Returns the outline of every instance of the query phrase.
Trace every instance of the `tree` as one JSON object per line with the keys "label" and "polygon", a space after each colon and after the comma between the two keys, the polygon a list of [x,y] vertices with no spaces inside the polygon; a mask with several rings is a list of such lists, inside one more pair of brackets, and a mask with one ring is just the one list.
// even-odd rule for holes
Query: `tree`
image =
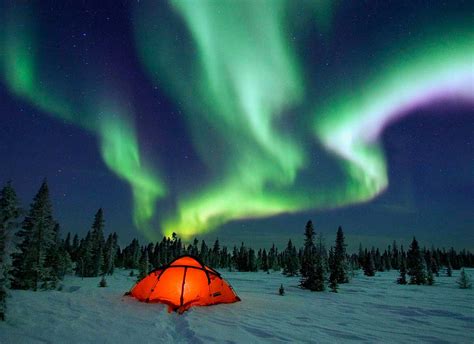
{"label": "tree", "polygon": [[452,277],[452,268],[451,263],[448,257],[447,263],[447,267],[446,272],[448,277]]}
{"label": "tree", "polygon": [[331,290],[331,291],[337,293],[338,285],[339,269],[337,259],[332,247],[331,246],[329,253],[329,269],[330,267],[329,286]]}
{"label": "tree", "polygon": [[313,221],[309,220],[306,225],[305,230],[305,234],[304,249],[302,259],[301,270],[300,268],[301,275],[300,286],[304,289],[309,289],[312,291],[316,291],[316,273],[315,264],[316,248],[314,242],[315,234],[312,222]]}
{"label": "tree", "polygon": [[147,276],[149,272],[149,267],[148,252],[145,248],[142,252],[139,263],[139,274],[137,278],[139,280],[140,280]]}
{"label": "tree", "polygon": [[267,272],[269,269],[268,260],[268,256],[266,250],[267,249],[263,249],[261,261],[261,267],[263,271]]}
{"label": "tree", "polygon": [[334,264],[334,270],[335,278],[337,283],[347,283],[348,281],[346,262],[346,247],[344,235],[341,226],[339,226],[337,233],[335,247],[333,254]]}
{"label": "tree", "polygon": [[104,234],[104,218],[103,209],[100,207],[95,215],[93,224],[91,230],[91,245],[92,263],[91,270],[88,275],[93,277],[98,276],[100,272],[104,270],[103,266],[104,264],[104,249],[105,243]]}
{"label": "tree", "polygon": [[404,285],[407,284],[406,275],[406,260],[404,252],[403,252],[399,261],[399,267],[400,265],[399,273],[400,275],[398,279],[397,278],[397,283],[400,284]]}
{"label": "tree", "polygon": [[50,287],[54,289],[58,286],[58,282],[63,279],[66,273],[70,272],[72,264],[69,254],[65,249],[61,241],[60,236],[60,227],[57,223],[54,228],[54,243],[50,247],[46,256],[45,265],[51,269],[50,280],[49,278]]}
{"label": "tree", "polygon": [[20,215],[21,211],[18,205],[16,193],[11,184],[9,181],[0,192],[0,321],[5,321],[7,291],[6,290],[8,286],[9,276],[9,245],[12,232],[18,227],[18,218]]}
{"label": "tree", "polygon": [[425,270],[424,267],[423,260],[418,243],[415,237],[414,237],[409,249],[407,253],[407,264],[408,274],[410,278],[409,284],[415,284],[419,285],[427,283],[426,282]]}
{"label": "tree", "polygon": [[99,283],[99,287],[107,287],[107,282],[105,278],[105,275],[103,275]]}
{"label": "tree", "polygon": [[426,284],[431,285],[435,284],[434,283],[434,278],[433,273],[431,269],[428,269],[427,275],[426,278]]}
{"label": "tree", "polygon": [[114,232],[113,234],[109,234],[109,235],[105,244],[104,253],[104,261],[102,273],[103,275],[108,274],[110,275],[114,273],[115,260],[117,252],[118,245],[117,240],[118,242],[118,237],[116,233]]}
{"label": "tree", "polygon": [[55,224],[52,214],[52,208],[49,196],[49,190],[46,181],[44,181],[34,199],[29,212],[22,224],[22,229],[15,234],[21,242],[17,246],[18,251],[12,255],[13,259],[13,267],[12,274],[13,276],[12,287],[20,289],[32,289],[36,291],[40,286],[45,289],[49,288],[48,283],[52,276],[52,269],[45,265],[46,256],[52,245],[55,245],[55,234],[54,230]]}
{"label": "tree", "polygon": [[291,239],[289,239],[286,250],[284,251],[285,259],[283,266],[284,268],[283,273],[288,276],[294,276],[297,274],[298,270],[298,259],[296,249],[292,243]]}
{"label": "tree", "polygon": [[367,252],[366,255],[364,267],[364,275],[371,277],[375,276],[375,267],[374,258],[372,252]]}
{"label": "tree", "polygon": [[457,282],[459,286],[460,289],[468,289],[472,288],[472,285],[470,279],[468,275],[464,269],[462,269],[460,275],[460,276]]}
{"label": "tree", "polygon": [[279,289],[279,294],[280,296],[284,296],[285,295],[285,291],[283,286],[282,283]]}
{"label": "tree", "polygon": [[325,267],[324,258],[322,255],[318,254],[316,257],[315,268],[314,282],[313,286],[315,291],[321,292],[325,290],[325,279],[326,271]]}

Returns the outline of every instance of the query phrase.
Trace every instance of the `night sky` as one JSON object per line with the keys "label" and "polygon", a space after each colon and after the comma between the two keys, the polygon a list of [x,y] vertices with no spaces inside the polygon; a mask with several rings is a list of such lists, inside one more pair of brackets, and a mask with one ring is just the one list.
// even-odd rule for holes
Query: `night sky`
{"label": "night sky", "polygon": [[185,238],[219,238],[229,245],[244,240],[256,246],[274,242],[282,246],[290,236],[301,240],[306,221],[311,218],[317,231],[324,232],[330,241],[338,225],[342,225],[352,247],[360,242],[383,246],[395,239],[405,243],[415,234],[426,245],[474,248],[474,118],[474,31],[472,27],[473,1],[205,1],[174,1],[2,1],[0,7],[0,185],[12,180],[25,210],[45,177],[49,183],[56,217],[63,230],[86,234],[96,209],[104,207],[107,231],[117,231],[123,243],[134,237],[153,241],[175,232]]}

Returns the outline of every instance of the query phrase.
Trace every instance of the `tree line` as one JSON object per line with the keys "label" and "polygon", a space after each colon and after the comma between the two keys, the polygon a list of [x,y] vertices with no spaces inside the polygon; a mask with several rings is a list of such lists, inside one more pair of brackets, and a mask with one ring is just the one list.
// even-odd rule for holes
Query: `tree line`
{"label": "tree line", "polygon": [[[461,251],[420,248],[415,237],[407,251],[395,242],[381,253],[378,248],[365,249],[360,245],[358,254],[347,254],[343,227],[338,228],[334,245],[327,249],[322,234],[316,235],[312,221],[307,222],[304,233],[305,238],[303,247],[297,248],[290,238],[285,249],[281,251],[273,244],[267,252],[266,248],[256,250],[243,244],[230,248],[221,245],[218,239],[210,246],[203,240],[194,239],[192,243],[185,245],[176,233],[155,243],[141,245],[136,238],[123,248],[119,246],[117,233],[104,234],[105,222],[103,208],[98,209],[92,221],[91,228],[83,238],[68,233],[63,240],[58,222],[54,219],[47,181],[43,181],[26,214],[22,211],[11,181],[0,190],[0,320],[5,320],[7,288],[17,289],[44,290],[61,288],[61,281],[67,273],[83,277],[93,277],[102,276],[100,286],[107,286],[106,276],[113,274],[116,268],[138,270],[138,279],[143,278],[153,269],[167,264],[184,253],[198,257],[205,264],[214,268],[241,271],[280,271],[287,276],[300,276],[300,288],[322,292],[328,287],[332,292],[337,292],[339,284],[348,283],[356,270],[363,269],[365,275],[371,277],[378,271],[399,270],[398,284],[432,284],[443,268],[448,276],[461,267],[474,267],[474,255],[465,249]],[[466,281],[460,286],[470,287],[468,276],[463,272]]]}

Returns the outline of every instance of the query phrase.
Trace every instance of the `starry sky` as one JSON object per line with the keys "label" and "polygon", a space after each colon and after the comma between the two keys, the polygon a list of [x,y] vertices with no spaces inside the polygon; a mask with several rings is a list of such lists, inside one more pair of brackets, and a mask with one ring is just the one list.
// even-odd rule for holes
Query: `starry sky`
{"label": "starry sky", "polygon": [[290,236],[301,241],[305,222],[311,218],[318,232],[326,233],[330,241],[338,225],[343,225],[351,248],[362,243],[382,246],[395,239],[403,243],[415,234],[423,244],[474,248],[474,120],[474,31],[472,27],[472,1],[335,1],[233,0],[119,1],[0,1],[0,184],[12,180],[25,209],[45,177],[49,183],[56,217],[64,230],[84,234],[90,227],[95,210],[103,206],[109,231],[117,231],[124,242],[136,236],[144,240],[156,240],[175,231],[185,239],[218,237],[227,244],[249,241],[258,246],[274,242],[282,246]]}

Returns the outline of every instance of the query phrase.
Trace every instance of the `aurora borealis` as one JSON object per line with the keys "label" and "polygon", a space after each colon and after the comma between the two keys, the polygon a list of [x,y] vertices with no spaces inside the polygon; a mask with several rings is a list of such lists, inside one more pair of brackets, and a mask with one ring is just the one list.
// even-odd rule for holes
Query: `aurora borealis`
{"label": "aurora borealis", "polygon": [[[422,2],[372,3],[357,4],[343,1],[203,1],[180,0],[166,2],[144,1],[113,5],[86,3],[69,8],[56,4],[3,1],[0,11],[0,42],[1,98],[6,100],[0,110],[2,120],[17,128],[11,109],[27,107],[43,121],[76,128],[94,137],[97,155],[117,180],[128,185],[129,191],[118,196],[133,200],[128,210],[122,200],[118,212],[128,214],[137,230],[149,240],[176,232],[187,239],[209,232],[218,234],[222,227],[274,217],[301,216],[303,223],[309,214],[360,206],[371,216],[366,207],[386,199],[411,199],[412,189],[404,194],[390,188],[391,152],[384,143],[384,134],[389,127],[422,111],[447,118],[456,110],[468,119],[474,103],[474,33],[471,27],[472,4],[463,1],[426,3]],[[87,194],[79,188],[67,188],[107,210],[107,203],[118,202],[98,185],[99,194]],[[4,170],[0,177],[34,181],[38,174],[13,168]],[[472,147],[470,143],[462,146],[460,155],[467,157],[460,169],[472,175]],[[458,231],[465,231],[474,221],[464,213],[452,219]],[[70,155],[80,154],[82,142],[71,143]],[[433,223],[430,218],[418,223],[426,232]],[[472,178],[466,177],[461,183],[466,191],[472,187]],[[450,185],[452,179],[438,178],[432,183]],[[74,178],[91,178],[74,171]],[[55,163],[47,159],[41,163],[46,167]],[[63,198],[64,210],[72,207]],[[351,224],[351,216],[339,222]],[[55,177],[46,175],[53,185]],[[21,147],[26,153],[33,148]]]}

